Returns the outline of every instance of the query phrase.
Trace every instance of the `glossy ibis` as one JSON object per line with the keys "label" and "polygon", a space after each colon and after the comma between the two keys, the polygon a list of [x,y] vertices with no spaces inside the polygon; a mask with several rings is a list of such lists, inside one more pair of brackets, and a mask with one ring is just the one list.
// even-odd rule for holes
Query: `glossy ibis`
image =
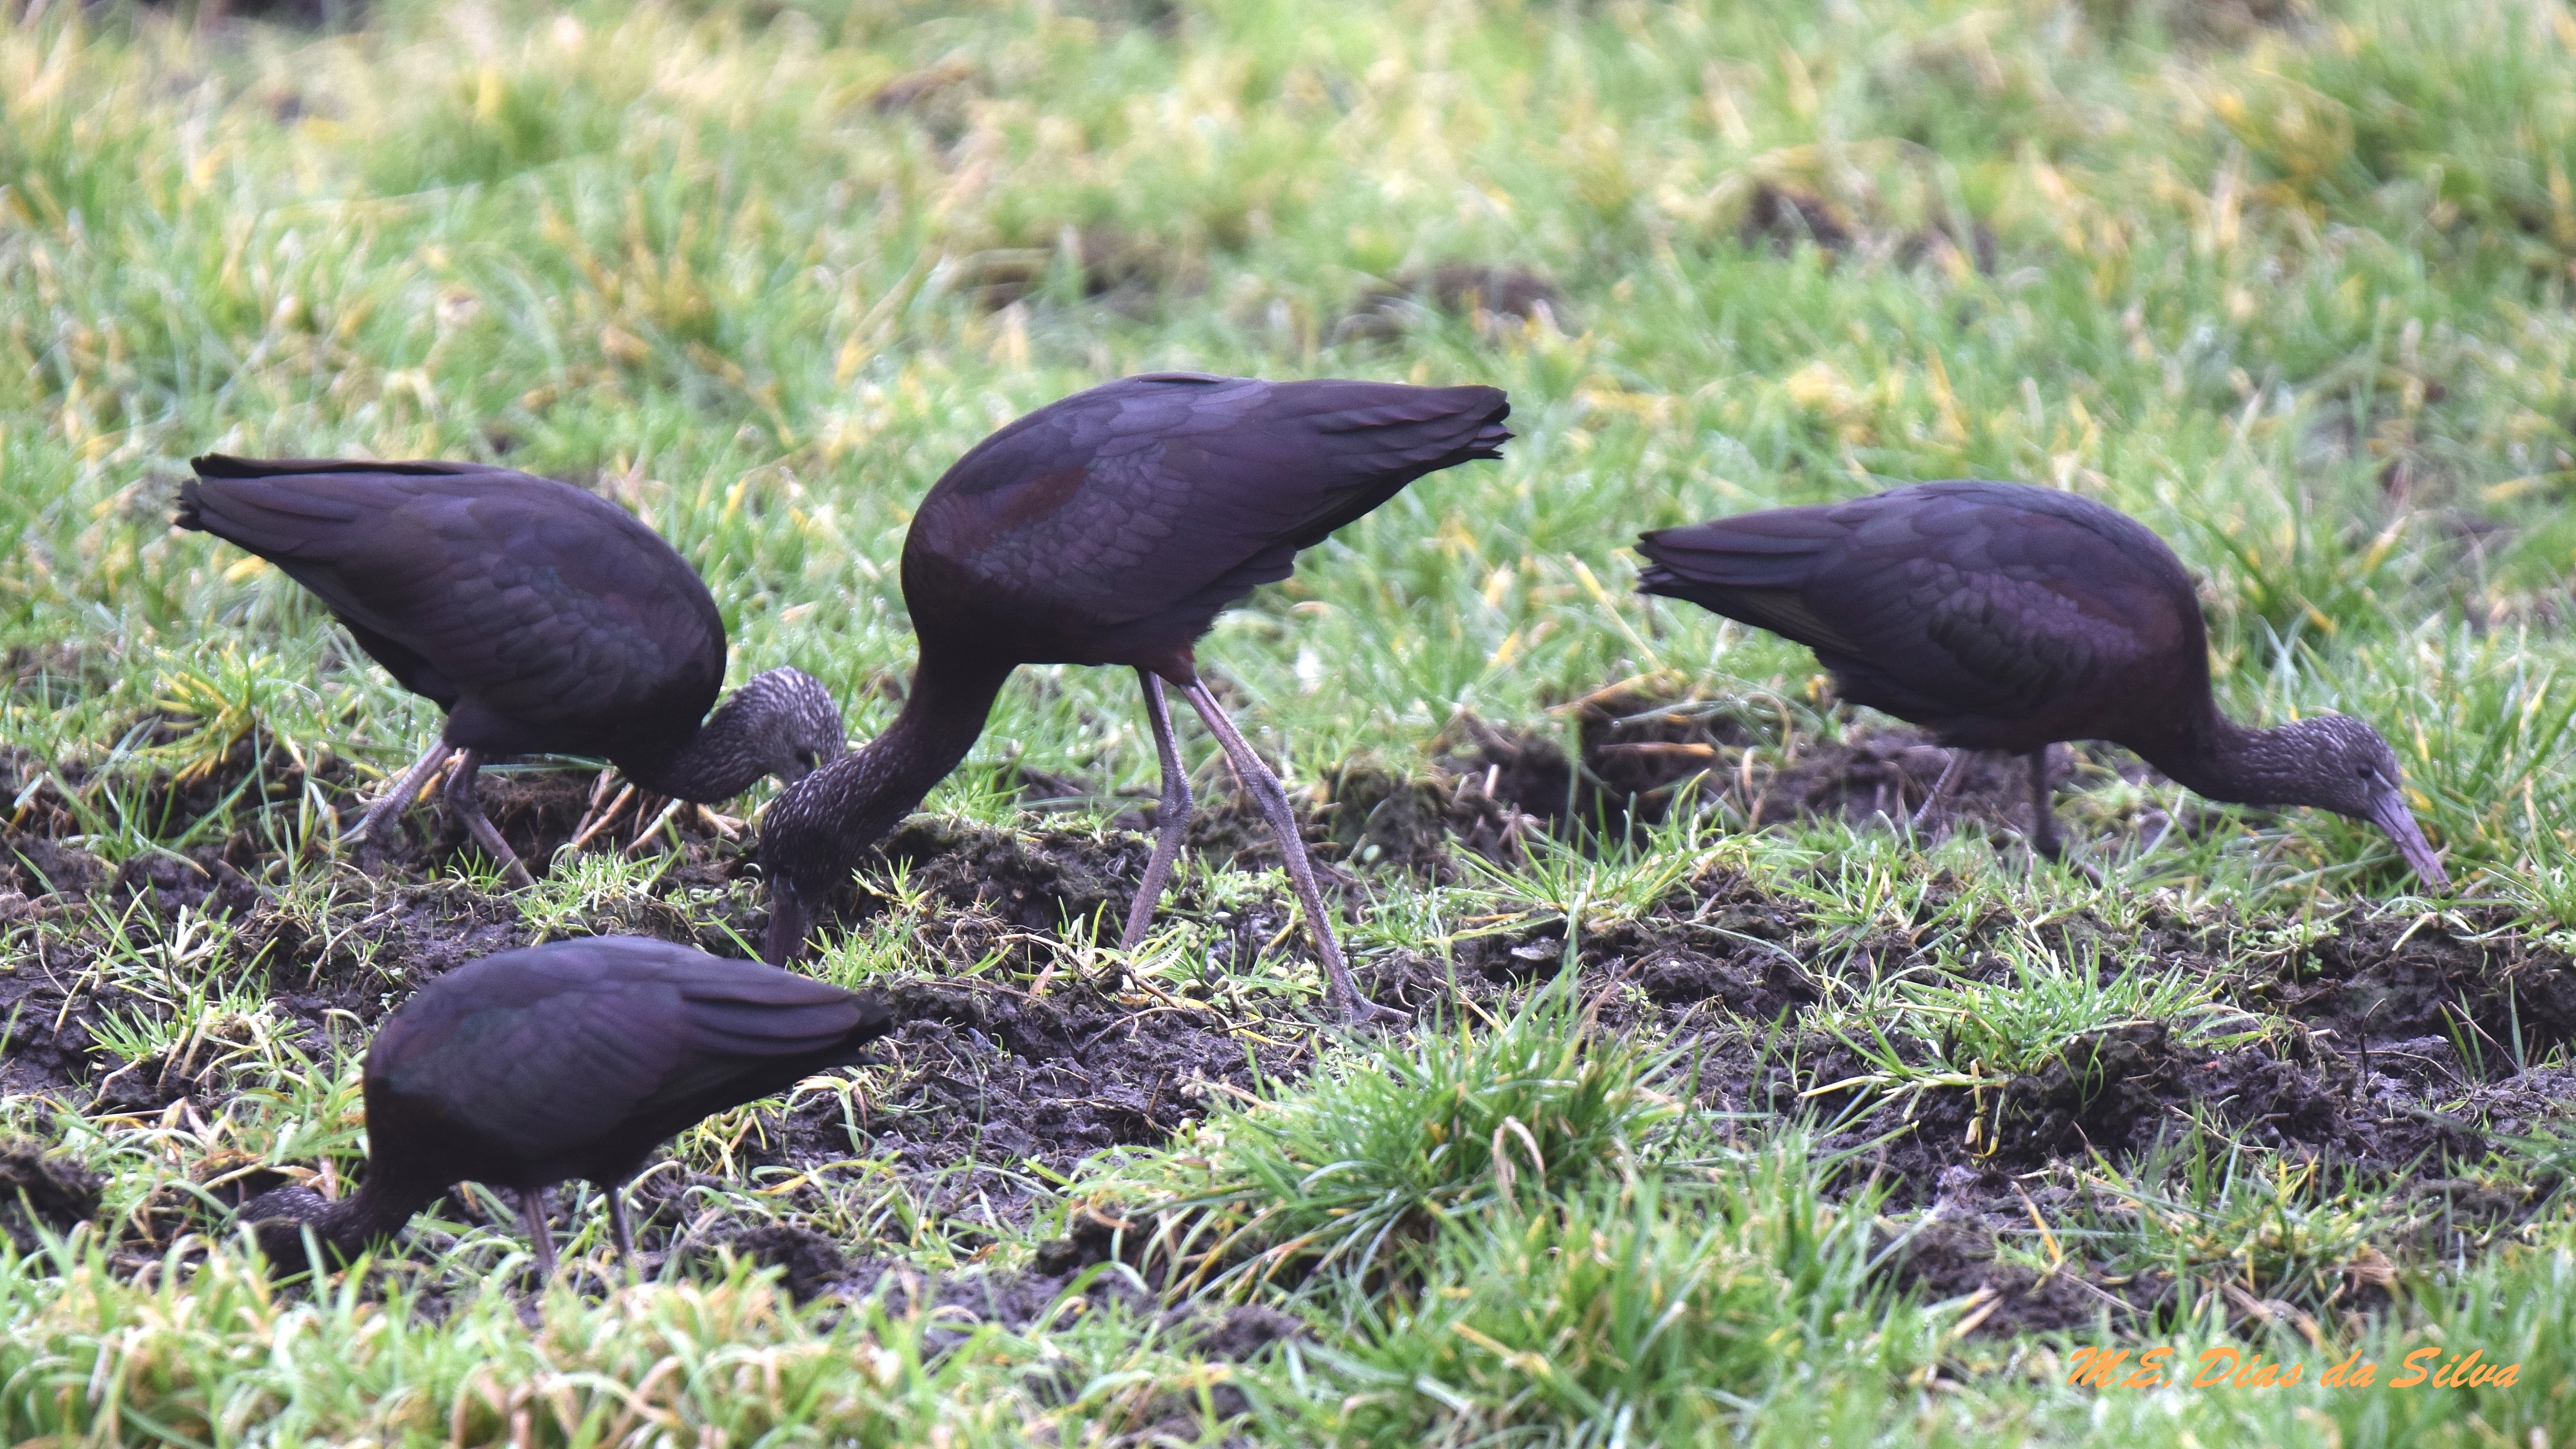
{"label": "glossy ibis", "polygon": [[1217,739],[1274,831],[1327,973],[1331,1003],[1348,1020],[1382,1014],[1360,997],[1342,958],[1287,795],[1195,672],[1193,648],[1220,611],[1258,586],[1287,577],[1297,552],[1380,505],[1416,478],[1469,460],[1498,458],[1509,402],[1491,386],[1425,387],[1342,380],[1284,382],[1164,372],[1117,380],[1057,401],[1011,423],[967,452],[924,497],[902,551],[902,584],[921,652],[913,685],[901,713],[877,740],[786,790],[769,806],[760,831],[774,909],[764,954],[782,964],[801,952],[811,902],[846,880],[860,852],[897,824],[969,751],[1006,676],[1019,664],[1125,665],[1137,670],[1162,772],[1157,841],[1121,938],[1130,949],[1142,938],[1192,812],[1187,777],[1177,757],[1164,684],[1180,689]]}
{"label": "glossy ibis", "polygon": [[1812,647],[1846,699],[1926,727],[1955,753],[1925,809],[1957,780],[1972,749],[2030,756],[2035,848],[2053,858],[2059,851],[2044,760],[2050,742],[2101,738],[2129,748],[2185,787],[2219,801],[2320,807],[2380,825],[2421,880],[2440,888],[2448,879],[2404,800],[2395,753],[2372,727],[2346,715],[2319,715],[2265,730],[2237,726],[2212,701],[2205,625],[2192,580],[2167,546],[2143,525],[2107,506],[2063,491],[2006,482],[1950,481],[1913,485],[1838,504],[1776,509],[1644,534],[1641,591],[1688,600]]}
{"label": "glossy ibis", "polygon": [[264,1193],[239,1210],[272,1261],[292,1261],[304,1229],[345,1260],[393,1233],[432,1198],[461,1180],[514,1188],[544,1276],[551,1276],[554,1254],[545,1208],[546,1189],[574,1176],[600,1184],[608,1194],[613,1235],[622,1256],[633,1248],[622,1188],[657,1145],[705,1116],[782,1091],[805,1076],[848,1062],[898,1023],[879,992],[849,992],[806,976],[648,938],[606,937],[563,941],[486,956],[428,982],[381,1025],[366,1054],[363,1085],[370,1157],[360,1188],[335,1202],[299,1186]]}
{"label": "glossy ibis", "polygon": [[192,462],[198,477],[182,486],[176,525],[212,533],[270,561],[320,599],[403,687],[437,702],[448,714],[440,738],[363,817],[360,839],[376,842],[454,751],[464,750],[445,795],[474,840],[523,885],[530,877],[476,802],[476,773],[489,758],[537,753],[606,756],[642,789],[705,804],[731,798],[768,773],[792,780],[845,753],[844,725],[829,692],[803,671],[780,667],[751,679],[710,717],[726,667],[726,634],[714,601],[695,570],[654,531],[613,503],[568,484],[499,468],[450,462],[260,461],[209,454]]}

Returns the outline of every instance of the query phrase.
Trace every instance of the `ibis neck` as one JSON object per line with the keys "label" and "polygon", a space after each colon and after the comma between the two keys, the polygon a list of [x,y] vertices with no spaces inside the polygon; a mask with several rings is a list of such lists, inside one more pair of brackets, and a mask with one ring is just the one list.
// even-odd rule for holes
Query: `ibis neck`
{"label": "ibis neck", "polygon": [[622,755],[615,761],[622,772],[646,792],[701,803],[723,802],[739,795],[770,772],[768,738],[776,729],[775,721],[752,706],[747,691],[738,691],[676,748],[645,755]]}
{"label": "ibis neck", "polygon": [[2303,753],[2290,749],[2280,730],[2242,727],[2210,703],[2179,733],[2171,747],[2138,751],[2154,766],[2185,788],[2212,800],[2251,805],[2296,803],[2312,765]]}
{"label": "ibis neck", "polygon": [[810,899],[844,881],[862,853],[892,830],[969,753],[1012,666],[945,658],[926,645],[906,703],[889,727],[866,746],[806,777],[776,798],[763,817],[761,855],[766,868],[783,875]]}
{"label": "ibis neck", "polygon": [[[246,1204],[243,1213],[254,1221],[282,1222],[310,1227],[316,1240],[345,1260],[356,1257],[371,1243],[390,1238],[443,1188],[402,1180],[392,1172],[372,1171],[356,1191],[336,1200],[326,1200],[307,1188],[282,1188]],[[263,1248],[273,1260],[286,1257],[300,1234],[272,1229],[273,1237],[263,1234]]]}

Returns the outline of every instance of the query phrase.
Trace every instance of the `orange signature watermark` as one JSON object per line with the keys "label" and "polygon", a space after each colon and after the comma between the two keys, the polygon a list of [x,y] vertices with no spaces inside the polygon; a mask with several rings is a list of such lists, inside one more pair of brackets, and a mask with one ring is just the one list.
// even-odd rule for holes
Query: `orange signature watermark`
{"label": "orange signature watermark", "polygon": [[[2308,1363],[2267,1361],[2260,1352],[2219,1345],[2201,1352],[2196,1361],[2176,1358],[2180,1350],[2169,1346],[2138,1351],[2132,1363],[2133,1350],[2087,1346],[2074,1351],[2068,1384],[2079,1387],[2149,1389],[2177,1386],[2196,1388],[2279,1388],[2304,1383]],[[2318,1374],[2314,1382],[2332,1388],[2509,1387],[2516,1384],[2520,1365],[2486,1363],[2481,1349],[2454,1353],[2430,1345],[2409,1352],[2383,1376],[2382,1365],[2354,1353]]]}

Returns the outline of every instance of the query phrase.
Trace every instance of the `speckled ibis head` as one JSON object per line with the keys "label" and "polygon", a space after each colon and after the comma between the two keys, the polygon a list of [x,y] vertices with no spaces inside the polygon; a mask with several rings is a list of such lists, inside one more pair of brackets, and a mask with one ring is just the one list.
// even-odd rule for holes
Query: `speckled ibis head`
{"label": "speckled ibis head", "polygon": [[2447,888],[2447,876],[2405,799],[2402,771],[2392,748],[2378,731],[2357,718],[2326,713],[2259,733],[2260,753],[2270,757],[2263,772],[2279,782],[2274,803],[2310,805],[2376,824],[2391,837],[2412,870],[2429,886]]}
{"label": "speckled ibis head", "polygon": [[789,784],[846,754],[846,727],[836,702],[820,682],[797,668],[783,666],[752,678],[719,709],[718,716],[737,716],[744,737],[758,750],[763,771]]}

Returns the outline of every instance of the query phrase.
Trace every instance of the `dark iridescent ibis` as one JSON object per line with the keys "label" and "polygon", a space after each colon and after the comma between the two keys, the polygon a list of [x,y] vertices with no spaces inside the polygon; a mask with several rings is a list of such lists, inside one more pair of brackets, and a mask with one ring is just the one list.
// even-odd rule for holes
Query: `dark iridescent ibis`
{"label": "dark iridescent ibis", "polygon": [[2063,491],[2006,482],[1953,481],[1918,484],[1838,504],[1770,510],[1642,535],[1642,591],[1687,600],[1813,648],[1846,699],[1926,727],[1957,753],[1931,796],[1940,799],[1975,749],[2030,756],[2036,848],[2054,858],[2058,849],[2044,761],[2050,742],[2099,738],[2127,747],[2186,788],[2218,801],[2319,807],[2381,826],[2422,881],[2443,888],[2448,879],[2406,803],[2395,753],[2372,727],[2347,715],[2319,715],[2269,729],[2242,728],[2218,710],[2211,692],[2206,631],[2192,580],[2169,548],[2142,524],[2104,505]]}
{"label": "dark iridescent ibis", "polygon": [[711,716],[726,668],[726,636],[720,613],[697,572],[653,530],[611,502],[568,484],[489,466],[443,462],[259,461],[210,454],[193,460],[198,477],[182,486],[176,525],[212,533],[271,562],[319,598],[402,686],[439,704],[448,716],[440,738],[365,815],[358,834],[375,843],[454,752],[463,751],[445,795],[474,840],[522,884],[529,875],[476,802],[477,771],[490,758],[541,753],[605,756],[645,791],[707,804],[731,798],[768,773],[791,781],[846,752],[839,710],[818,680],[790,667],[754,677]]}
{"label": "dark iridescent ibis", "polygon": [[761,822],[761,856],[771,883],[772,917],[764,954],[783,965],[801,953],[811,903],[847,879],[860,853],[894,827],[969,751],[1004,680],[1018,664],[1120,665],[1137,670],[1162,772],[1157,841],[1121,938],[1130,949],[1142,938],[1180,846],[1192,803],[1165,700],[1165,683],[1182,691],[1219,742],[1276,835],[1327,974],[1331,1004],[1348,1020],[1378,1015],[1350,979],[1286,794],[1195,672],[1193,649],[1219,612],[1260,585],[1287,577],[1297,552],[1380,505],[1418,477],[1471,460],[1499,458],[1509,406],[1504,393],[1488,386],[1425,387],[1343,380],[1285,382],[1167,372],[1121,379],[1057,401],[1012,423],[968,451],[924,497],[902,551],[902,586],[919,642],[918,669],[902,712],[877,740],[781,793]]}
{"label": "dark iridescent ibis", "polygon": [[899,1023],[881,993],[849,991],[756,962],[721,958],[649,937],[606,937],[564,941],[487,956],[430,981],[383,1022],[367,1051],[363,1082],[370,1165],[358,1190],[334,1202],[300,1186],[263,1193],[239,1210],[272,1262],[300,1262],[303,1231],[344,1261],[392,1234],[440,1192],[468,1179],[515,1190],[544,1277],[554,1265],[544,1194],[554,1183],[581,1177],[605,1188],[618,1251],[633,1251],[622,1189],[657,1145],[706,1116],[783,1091],[806,1076],[849,1062]]}

